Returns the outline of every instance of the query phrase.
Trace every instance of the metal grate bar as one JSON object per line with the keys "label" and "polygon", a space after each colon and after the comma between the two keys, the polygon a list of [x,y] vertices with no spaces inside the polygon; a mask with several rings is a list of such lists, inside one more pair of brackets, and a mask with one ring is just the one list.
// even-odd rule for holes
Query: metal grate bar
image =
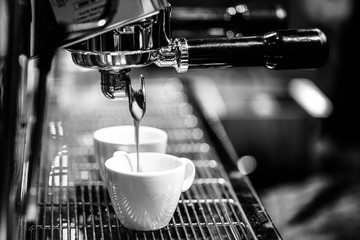
{"label": "metal grate bar", "polygon": [[[223,215],[224,216],[220,218],[222,223],[225,225],[225,222],[228,222],[230,225],[231,234],[227,230],[226,232],[228,237],[230,238],[231,235],[235,235],[236,236],[240,234],[235,233],[235,229],[233,227],[233,223],[229,215],[227,205],[225,205],[223,201],[220,201],[220,204],[215,204],[215,208],[216,212],[219,216]],[[221,198],[221,197],[218,191],[218,188],[214,188],[214,185],[205,185],[205,187],[209,192],[213,190],[213,193],[210,195]],[[232,213],[232,215],[236,215],[236,213]],[[230,202],[233,202],[233,200],[231,199],[232,201]]]}
{"label": "metal grate bar", "polygon": [[[191,220],[188,209],[187,208],[184,203],[183,201],[182,206],[183,204],[183,209],[186,209],[184,210],[185,216],[186,217],[189,219],[189,222],[191,230],[193,236],[196,236],[195,230],[194,230],[192,221]],[[183,215],[179,215],[181,220],[181,224],[184,225],[185,225],[185,223],[182,217],[181,216]]]}
{"label": "metal grate bar", "polygon": [[[199,218],[198,214],[194,214],[195,220],[196,218],[196,224],[197,222],[198,226],[201,226],[202,225],[202,223]],[[187,196],[188,194],[186,192],[182,195],[181,199],[181,203],[182,201],[184,205],[186,201],[183,196]],[[201,238],[205,238],[205,233],[202,227],[201,227],[200,228]],[[196,212],[194,205],[195,204],[190,204],[193,214],[194,213]],[[210,234],[210,239],[214,239],[213,238]],[[208,225],[206,219],[205,221],[206,225]],[[209,234],[209,232],[208,228],[205,230],[207,230]],[[189,218],[190,220],[190,216],[188,216]]]}
{"label": "metal grate bar", "polygon": [[[235,222],[238,223],[243,224],[242,221],[244,221],[239,219],[239,215],[235,209],[235,206],[236,202],[230,194],[231,191],[226,191],[226,190],[222,188],[225,187],[228,182],[224,179],[220,178],[218,179],[210,178],[210,177],[218,175],[213,172],[213,168],[220,168],[220,166],[218,166],[217,162],[213,160],[207,161],[204,160],[200,162],[198,161],[196,162],[198,168],[202,167],[200,173],[204,173],[204,175],[202,179],[201,180],[205,179],[206,183],[212,182],[213,184],[204,184],[208,189],[211,185],[215,190],[215,191],[213,195],[220,199],[222,199],[221,202],[224,203],[230,202],[235,204],[229,204],[230,210],[235,219]],[[216,188],[213,187],[215,183],[219,183],[222,189],[218,192]],[[244,227],[239,228],[244,236],[245,234]],[[238,212],[243,210],[241,208],[237,208]],[[236,232],[233,234],[239,235],[241,235]],[[219,176],[223,176],[223,174],[219,174]],[[213,201],[217,201],[215,198]],[[205,167],[207,166],[212,166],[210,167]]]}
{"label": "metal grate bar", "polygon": [[[79,225],[78,210],[76,202],[77,202],[77,195],[75,194],[75,190],[73,186],[72,186],[68,188],[70,193],[69,192],[68,199],[69,204],[73,205],[74,207],[74,219],[75,235],[75,239],[79,239]],[[71,203],[70,195],[74,197],[73,203]],[[71,223],[69,220],[69,225],[73,225]],[[69,206],[69,210],[70,212],[70,208]],[[72,227],[74,226],[70,226]]]}
{"label": "metal grate bar", "polygon": [[[93,186],[88,186],[87,190],[89,206],[90,207],[91,225],[93,235],[93,239],[96,239],[96,237],[98,233],[99,229],[96,227],[95,222],[95,214],[94,207],[95,205],[93,201],[92,190],[93,190]],[[102,224],[100,227],[101,233],[103,233],[102,228]],[[101,222],[101,216],[99,219],[101,224]],[[102,235],[101,237],[103,237]]]}
{"label": "metal grate bar", "polygon": [[[51,214],[50,220],[51,238],[52,240],[54,237],[54,229],[56,225],[55,224],[54,219],[57,213],[57,212],[54,211],[54,195],[56,194],[54,189],[55,185],[55,179],[53,171],[51,172],[50,173],[50,184],[51,188],[50,193],[49,191],[51,197],[50,198],[50,216]],[[60,238],[61,238],[60,231],[58,232]]]}
{"label": "metal grate bar", "polygon": [[[112,222],[110,217],[110,213],[109,206],[108,198],[106,197],[104,197],[105,209],[106,216],[107,222],[107,227],[109,232],[110,238],[112,240],[113,238],[112,226]],[[105,188],[102,188],[102,194],[105,196],[106,196],[107,192]]]}
{"label": "metal grate bar", "polygon": [[[82,218],[83,224],[82,222],[83,228],[84,238],[87,239],[88,239],[87,232],[86,223],[85,225],[86,221],[87,216],[86,218],[85,200],[84,190],[84,186],[80,186],[79,188],[80,188],[81,199],[82,205],[81,203],[82,209]],[[93,233],[94,235],[94,230]]]}
{"label": "metal grate bar", "polygon": [[[178,214],[179,219],[180,217],[180,224],[174,224],[175,228],[178,230],[177,233],[180,234],[180,232],[184,232],[186,233],[185,224],[183,220],[183,216],[182,215],[179,211],[179,208],[177,208],[176,211]],[[183,235],[184,237],[179,238],[181,239],[185,237],[185,239],[189,239],[187,234],[184,234]],[[173,219],[175,219],[174,217]]]}
{"label": "metal grate bar", "polygon": [[[102,216],[103,211],[101,210],[100,201],[99,187],[96,185],[92,187],[92,189],[95,188],[96,197],[95,197],[97,201],[96,202],[95,206],[97,206],[97,209],[99,213],[99,219],[101,234],[101,238],[104,238],[104,224]],[[93,197],[91,196],[90,196],[91,198]]]}
{"label": "metal grate bar", "polygon": [[[211,210],[211,208],[208,202],[206,201],[205,200],[204,204],[200,203],[201,211],[202,215],[205,221],[207,226],[209,225],[206,214],[205,213],[205,209],[210,215],[210,219],[215,226],[215,228],[218,234],[216,234],[221,236],[221,235],[220,231],[216,223],[216,221],[213,214]],[[195,193],[195,195],[200,196],[202,196],[201,195],[198,191],[199,185],[195,185],[193,189]],[[196,197],[197,200],[200,200],[198,199],[200,198]],[[202,195],[203,197],[204,195],[204,194]],[[204,205],[205,203],[205,207]]]}
{"label": "metal grate bar", "polygon": [[[179,203],[182,204],[183,208],[187,211],[185,211],[191,225],[193,228],[193,224],[195,223],[192,223],[189,211],[187,210],[186,203],[189,207],[190,206],[192,212],[194,213],[195,211],[194,204],[190,202],[187,202],[184,198],[184,196],[187,196],[187,194],[185,191],[181,196]],[[196,221],[195,225],[196,224],[200,226],[201,224],[201,223],[197,214],[194,214]],[[204,231],[203,233],[203,228],[198,229],[200,230],[201,238],[205,238]],[[194,231],[194,235],[196,235],[195,233]]]}

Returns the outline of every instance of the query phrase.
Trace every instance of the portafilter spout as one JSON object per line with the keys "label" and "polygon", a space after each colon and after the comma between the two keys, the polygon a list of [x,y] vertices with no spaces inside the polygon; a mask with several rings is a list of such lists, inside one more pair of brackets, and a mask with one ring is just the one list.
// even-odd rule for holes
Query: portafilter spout
{"label": "portafilter spout", "polygon": [[135,120],[141,120],[145,113],[146,107],[145,84],[145,79],[143,75],[140,75],[140,90],[135,90],[132,88],[130,76],[126,73],[131,69],[123,69],[121,70],[100,70],[101,76],[101,88],[103,93],[108,99],[115,100],[119,100],[128,99],[129,109],[131,114]]}
{"label": "portafilter spout", "polygon": [[125,69],[121,70],[101,70],[99,71],[101,75],[101,89],[103,94],[109,99],[115,100],[116,99],[125,99],[129,94],[128,89],[131,88],[131,81],[129,75],[126,73],[131,70],[129,69]]}

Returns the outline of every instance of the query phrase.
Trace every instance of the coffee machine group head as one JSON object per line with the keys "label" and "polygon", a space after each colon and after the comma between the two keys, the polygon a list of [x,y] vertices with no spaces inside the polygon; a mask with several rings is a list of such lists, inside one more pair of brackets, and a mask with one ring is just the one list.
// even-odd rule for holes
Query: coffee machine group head
{"label": "coffee machine group head", "polygon": [[178,72],[184,72],[187,70],[186,47],[186,41],[178,39],[173,40],[171,36],[171,7],[167,4],[160,2],[155,5],[163,6],[152,14],[144,16],[135,20],[119,26],[99,35],[85,40],[67,47],[65,49],[70,52],[74,63],[79,66],[99,70],[101,78],[101,87],[102,91],[107,98],[117,100],[131,97],[133,91],[128,73],[132,68],[140,68],[154,63],[160,66],[174,66]]}
{"label": "coffee machine group head", "polygon": [[[275,31],[256,36],[225,38],[193,39],[188,39],[180,37],[172,38],[171,18],[172,12],[171,5],[163,1],[153,2],[151,6],[157,6],[151,14],[145,14],[130,21],[125,21],[109,30],[96,36],[64,48],[70,52],[74,63],[79,66],[87,68],[98,69],[101,76],[101,88],[105,96],[110,99],[121,99],[129,97],[132,91],[130,78],[128,72],[133,68],[138,68],[153,64],[162,67],[174,67],[178,73],[186,72],[192,68],[225,67],[262,66],[272,69],[316,68],[322,66],[327,61],[328,49],[326,37],[319,29],[296,29]],[[230,8],[240,12],[240,6]]]}

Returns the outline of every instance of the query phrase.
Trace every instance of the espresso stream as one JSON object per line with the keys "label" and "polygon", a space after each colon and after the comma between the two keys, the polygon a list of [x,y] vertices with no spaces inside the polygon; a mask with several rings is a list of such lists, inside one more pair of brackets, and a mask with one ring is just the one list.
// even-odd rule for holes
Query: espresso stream
{"label": "espresso stream", "polygon": [[[135,135],[134,133],[136,146],[137,160],[137,172],[140,172],[140,165],[139,148],[139,140],[140,136],[139,133],[140,121],[141,119],[144,114],[145,110],[141,108],[139,108],[141,107],[137,105],[130,109],[133,116],[135,115],[138,117],[136,118],[134,116],[134,127]],[[140,115],[141,117],[141,118],[138,118]]]}
{"label": "espresso stream", "polygon": [[143,117],[145,113],[146,108],[145,93],[145,87],[144,82],[145,82],[143,77],[141,74],[140,81],[141,79],[141,84],[142,86],[140,90],[136,91],[134,91],[131,87],[130,91],[131,93],[129,99],[129,106],[130,112],[134,120],[135,138],[136,147],[137,159],[137,172],[140,172],[140,167],[139,146],[139,133],[140,121]]}
{"label": "espresso stream", "polygon": [[140,164],[139,147],[139,132],[140,120],[138,121],[139,120],[134,120],[135,136],[136,149],[137,157],[137,172],[140,172]]}

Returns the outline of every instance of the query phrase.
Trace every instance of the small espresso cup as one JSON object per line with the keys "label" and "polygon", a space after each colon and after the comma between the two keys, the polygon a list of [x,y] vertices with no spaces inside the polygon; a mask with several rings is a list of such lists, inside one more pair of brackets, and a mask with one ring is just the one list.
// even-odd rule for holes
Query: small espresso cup
{"label": "small espresso cup", "polygon": [[[115,126],[103,128],[95,131],[93,135],[94,145],[94,150],[95,158],[99,166],[100,175],[103,180],[106,181],[105,170],[104,164],[106,160],[112,157],[115,151],[124,151],[128,153],[136,153],[135,130],[134,125],[122,125],[120,126]],[[146,126],[139,126],[139,152],[153,152],[166,153],[167,142],[168,136],[166,132],[160,129],[152,127]]]}
{"label": "small espresso cup", "polygon": [[127,154],[123,152],[117,152],[114,156],[105,162],[106,173],[108,178],[108,189],[114,209],[119,220],[123,226],[129,229],[141,231],[147,231],[160,229],[166,226],[170,221],[176,209],[181,193],[189,189],[193,182],[195,175],[195,168],[194,164],[191,160],[184,158],[180,158],[172,155],[160,153],[140,153],[140,170],[137,172],[137,153]]}

